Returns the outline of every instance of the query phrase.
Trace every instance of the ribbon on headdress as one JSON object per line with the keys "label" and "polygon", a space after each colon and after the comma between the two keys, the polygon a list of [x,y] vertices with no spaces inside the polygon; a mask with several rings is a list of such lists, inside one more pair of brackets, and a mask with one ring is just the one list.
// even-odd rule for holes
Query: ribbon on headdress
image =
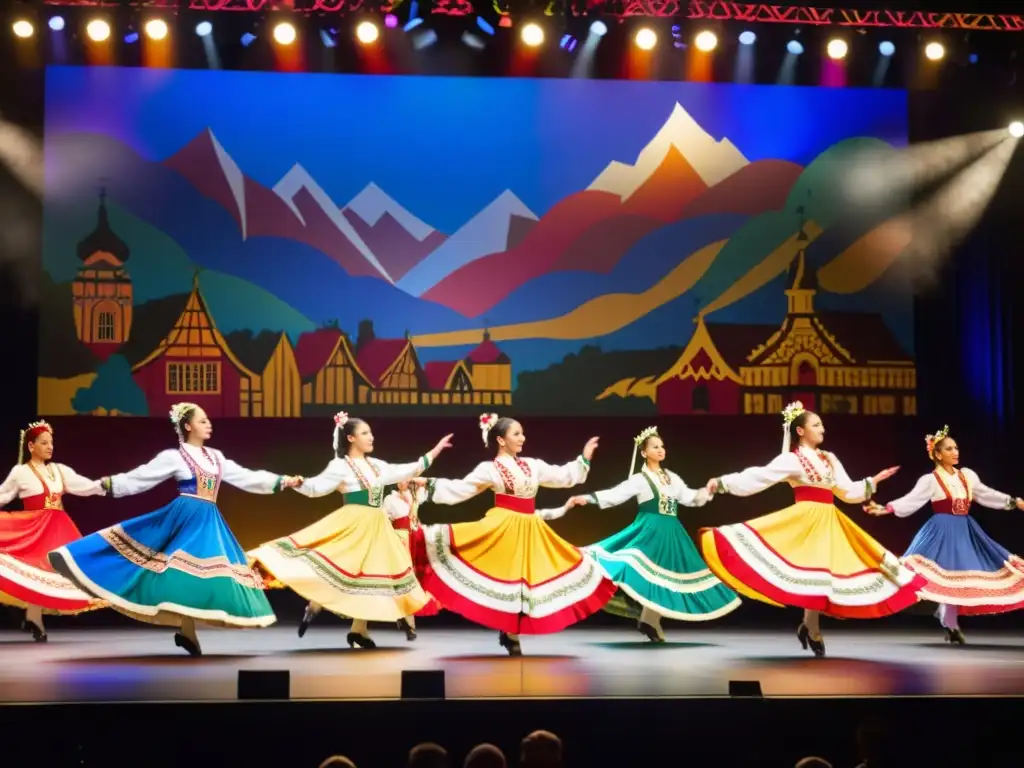
{"label": "ribbon on headdress", "polygon": [[488,438],[490,430],[493,429],[497,422],[499,417],[496,413],[485,413],[480,416],[479,424],[482,434],[482,438],[485,446],[488,446]]}
{"label": "ribbon on headdress", "polygon": [[782,453],[785,454],[790,452],[791,448],[791,443],[790,426],[794,420],[806,411],[801,401],[796,401],[786,406],[782,412],[783,420],[783,430]]}
{"label": "ribbon on headdress", "polygon": [[347,412],[338,412],[334,417],[334,426],[332,443],[335,454],[339,450],[341,433],[343,428],[349,419]]}

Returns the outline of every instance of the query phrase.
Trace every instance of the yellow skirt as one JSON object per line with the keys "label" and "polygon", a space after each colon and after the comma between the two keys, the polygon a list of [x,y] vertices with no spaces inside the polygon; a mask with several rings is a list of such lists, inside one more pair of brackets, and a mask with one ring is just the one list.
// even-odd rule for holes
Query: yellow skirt
{"label": "yellow skirt", "polygon": [[743,523],[701,530],[699,539],[704,559],[716,576],[741,595],[777,606],[794,606],[818,611],[840,618],[874,618],[898,612],[918,601],[918,593],[925,585],[925,580],[900,564],[897,557],[878,543],[833,504],[810,501],[801,501],[783,510]]}
{"label": "yellow skirt", "polygon": [[408,546],[396,533],[382,509],[359,505],[346,505],[297,533],[264,544],[248,553],[253,565],[263,573],[267,586],[271,588],[285,587],[341,616],[374,621],[394,621],[416,613],[430,601],[414,574]]}

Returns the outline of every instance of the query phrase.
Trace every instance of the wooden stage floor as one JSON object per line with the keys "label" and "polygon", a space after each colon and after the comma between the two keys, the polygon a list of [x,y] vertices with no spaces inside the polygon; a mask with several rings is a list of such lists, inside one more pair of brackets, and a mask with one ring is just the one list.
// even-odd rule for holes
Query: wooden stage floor
{"label": "wooden stage floor", "polygon": [[631,629],[573,629],[554,636],[524,637],[525,656],[516,660],[504,654],[493,631],[421,627],[419,639],[409,644],[397,630],[375,629],[376,651],[350,650],[345,644],[345,629],[313,626],[301,641],[290,625],[247,631],[209,629],[201,633],[205,656],[194,660],[172,644],[172,631],[152,628],[52,630],[48,644],[32,644],[27,635],[12,631],[0,632],[0,703],[127,701],[220,701],[236,699],[238,670],[290,670],[292,699],[398,699],[401,670],[444,669],[448,698],[615,697],[703,697],[727,695],[729,680],[757,680],[765,697],[874,696],[1016,696],[1024,694],[1024,639],[1012,633],[969,632],[967,647],[947,647],[937,627],[930,631],[830,628],[826,636],[830,656],[820,660],[801,650],[794,635],[787,632],[673,628],[665,645],[651,645]]}

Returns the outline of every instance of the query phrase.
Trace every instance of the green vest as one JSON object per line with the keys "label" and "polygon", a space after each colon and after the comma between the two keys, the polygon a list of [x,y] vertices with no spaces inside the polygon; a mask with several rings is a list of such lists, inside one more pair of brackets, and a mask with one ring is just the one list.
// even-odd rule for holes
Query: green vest
{"label": "green vest", "polygon": [[661,490],[660,485],[654,482],[646,471],[641,470],[642,475],[649,485],[653,494],[653,498],[640,503],[638,507],[638,514],[659,514],[671,516],[676,516],[678,509],[678,500],[664,495]]}
{"label": "green vest", "polygon": [[384,486],[380,485],[375,485],[368,489],[361,489],[357,491],[347,492],[343,494],[345,504],[350,504],[367,506],[377,508],[381,507],[384,499]]}

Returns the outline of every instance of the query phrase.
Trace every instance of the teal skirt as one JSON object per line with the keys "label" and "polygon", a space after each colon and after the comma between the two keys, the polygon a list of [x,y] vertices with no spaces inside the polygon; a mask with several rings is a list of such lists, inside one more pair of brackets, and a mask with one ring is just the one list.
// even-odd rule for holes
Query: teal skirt
{"label": "teal skirt", "polygon": [[618,588],[616,595],[603,609],[607,612],[630,618],[638,618],[645,607],[665,617],[687,621],[708,621],[727,614],[739,607],[740,601],[736,594],[711,573],[688,534],[675,516],[643,511],[626,529],[584,549],[607,573]]}

